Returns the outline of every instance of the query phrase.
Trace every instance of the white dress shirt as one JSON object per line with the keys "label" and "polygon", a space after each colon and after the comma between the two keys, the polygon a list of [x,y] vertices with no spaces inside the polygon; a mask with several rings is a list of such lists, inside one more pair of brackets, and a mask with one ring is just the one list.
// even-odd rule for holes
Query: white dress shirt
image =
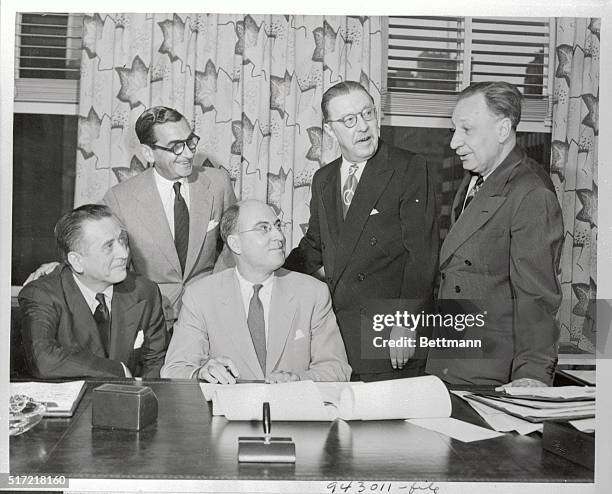
{"label": "white dress shirt", "polygon": [[173,185],[177,181],[181,182],[182,185],[180,191],[184,199],[188,209],[190,208],[189,191],[189,184],[186,177],[176,180],[168,180],[162,176],[154,169],[153,177],[154,176],[156,185],[170,229],[173,239],[175,230],[174,225],[174,207],[175,193],[173,189]]}
{"label": "white dress shirt", "polygon": [[[268,278],[259,284],[263,285],[259,292],[259,297],[263,306],[264,316],[264,322],[266,341],[268,341],[268,330],[269,324],[268,324],[272,290],[274,281],[274,272]],[[251,299],[253,295],[253,288],[254,284],[242,277],[236,267],[235,269],[240,288],[245,314],[248,320],[249,307]]]}

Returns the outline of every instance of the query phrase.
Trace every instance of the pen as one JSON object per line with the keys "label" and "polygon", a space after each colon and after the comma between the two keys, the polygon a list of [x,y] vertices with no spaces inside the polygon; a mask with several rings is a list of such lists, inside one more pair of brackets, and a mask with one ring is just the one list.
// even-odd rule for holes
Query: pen
{"label": "pen", "polygon": [[270,406],[269,402],[263,402],[263,421],[264,443],[269,445],[271,436],[271,423],[270,410]]}

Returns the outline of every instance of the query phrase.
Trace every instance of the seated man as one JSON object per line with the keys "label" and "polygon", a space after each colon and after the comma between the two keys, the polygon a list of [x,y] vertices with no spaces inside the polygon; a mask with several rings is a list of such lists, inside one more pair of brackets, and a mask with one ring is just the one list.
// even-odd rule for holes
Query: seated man
{"label": "seated man", "polygon": [[[29,284],[19,293],[19,303],[22,314],[22,330],[24,349],[30,370],[36,378],[60,378],[82,376],[105,377],[109,376],[132,377],[132,372],[142,365],[140,374],[145,377],[158,377],[167,346],[165,325],[161,305],[161,295],[156,285],[147,279],[126,271],[129,252],[126,232],[106,205],[84,205],[64,215],[57,223],[54,230],[60,256],[63,262],[52,273]],[[142,343],[139,362],[134,357],[132,350],[142,331]]]}
{"label": "seated man", "polygon": [[345,381],[350,378],[351,370],[332,308],[329,293],[325,284],[309,276],[281,269],[285,259],[285,239],[278,219],[270,207],[260,201],[248,200],[229,207],[221,219],[221,235],[232,253],[237,266],[195,282],[186,289],[181,310],[161,373],[165,378],[197,378],[216,383],[235,383],[237,378],[275,382],[302,380],[327,381]]}

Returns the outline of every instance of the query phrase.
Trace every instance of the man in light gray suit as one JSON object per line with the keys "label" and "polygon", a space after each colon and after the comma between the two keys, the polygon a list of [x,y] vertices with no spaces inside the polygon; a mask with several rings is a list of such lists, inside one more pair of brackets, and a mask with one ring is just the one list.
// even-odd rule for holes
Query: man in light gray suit
{"label": "man in light gray suit", "polygon": [[454,316],[477,315],[485,319],[482,327],[438,329],[434,341],[442,338],[481,342],[481,349],[430,347],[426,371],[454,384],[471,384],[517,386],[540,386],[552,384],[557,358],[559,329],[554,317],[561,301],[561,291],[557,276],[563,237],[562,213],[550,178],[541,165],[530,159],[516,143],[516,131],[521,115],[521,94],[513,85],[503,82],[482,82],[473,84],[461,93],[452,118],[455,129],[451,145],[461,160],[466,173],[453,204],[453,223],[440,251],[440,286],[438,295],[443,311],[451,307]]}
{"label": "man in light gray suit", "polygon": [[348,381],[351,373],[344,346],[332,308],[329,292],[325,284],[309,276],[281,269],[285,259],[285,241],[280,221],[269,206],[259,201],[247,200],[230,207],[225,213],[221,222],[221,233],[232,253],[237,266],[193,282],[186,288],[182,307],[160,377],[189,379],[196,378],[215,383],[235,383],[237,378],[281,382],[300,380],[329,381]]}

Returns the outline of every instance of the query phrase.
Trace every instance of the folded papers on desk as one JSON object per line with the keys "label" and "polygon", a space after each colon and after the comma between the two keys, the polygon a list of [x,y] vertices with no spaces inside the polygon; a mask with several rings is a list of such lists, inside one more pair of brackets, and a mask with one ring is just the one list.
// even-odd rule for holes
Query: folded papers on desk
{"label": "folded papers on desk", "polygon": [[223,415],[229,420],[261,420],[261,404],[266,401],[270,403],[273,420],[298,421],[327,421],[339,418],[345,420],[375,420],[419,418],[449,417],[451,413],[451,402],[447,389],[440,379],[434,376],[421,377],[366,383],[332,383],[304,381],[276,384],[243,384],[229,385],[201,384],[202,391],[206,399],[213,402],[213,415]]}
{"label": "folded papers on desk", "polygon": [[11,395],[26,395],[36,402],[45,404],[46,408],[44,416],[59,417],[71,417],[73,414],[85,390],[85,380],[77,381],[57,383],[35,382],[24,382],[10,383],[10,391]]}

